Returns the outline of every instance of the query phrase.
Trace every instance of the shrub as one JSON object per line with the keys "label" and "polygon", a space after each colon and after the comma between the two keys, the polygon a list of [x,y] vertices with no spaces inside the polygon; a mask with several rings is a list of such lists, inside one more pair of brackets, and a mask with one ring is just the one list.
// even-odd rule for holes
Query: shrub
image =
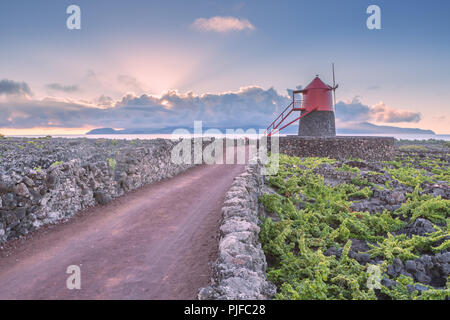
{"label": "shrub", "polygon": [[404,217],[410,217],[411,221],[413,221],[420,217],[424,218],[436,223],[445,223],[447,218],[450,216],[450,200],[441,199],[440,195],[436,198],[428,195],[418,195],[413,193],[410,197],[400,208],[396,210],[395,214],[400,215]]}
{"label": "shrub", "polygon": [[53,166],[58,166],[64,163],[62,162],[64,161],[55,161],[55,162],[50,165]]}
{"label": "shrub", "polygon": [[107,162],[110,168],[112,168],[114,170],[116,167],[116,160],[112,158],[107,158]]}
{"label": "shrub", "polygon": [[426,175],[428,173],[422,169],[416,169],[410,166],[406,167],[401,167],[393,169],[394,168],[386,168],[391,177],[395,179],[401,183],[408,186],[415,187],[426,181],[431,182],[432,178]]}

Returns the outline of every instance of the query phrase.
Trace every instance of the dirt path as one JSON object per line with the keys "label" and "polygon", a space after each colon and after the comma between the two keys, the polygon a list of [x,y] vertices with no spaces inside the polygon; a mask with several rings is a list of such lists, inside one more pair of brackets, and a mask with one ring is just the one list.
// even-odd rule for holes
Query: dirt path
{"label": "dirt path", "polygon": [[[68,222],[36,233],[31,239],[13,242],[14,248],[0,251],[0,299],[194,299],[198,289],[209,284],[211,272],[209,263],[214,260],[217,253],[217,237],[221,205],[234,177],[243,171],[245,165],[203,165],[191,169],[171,179],[156,183],[116,199],[106,205],[89,209]],[[79,265],[81,270],[81,290],[69,290],[66,286],[68,265]]]}

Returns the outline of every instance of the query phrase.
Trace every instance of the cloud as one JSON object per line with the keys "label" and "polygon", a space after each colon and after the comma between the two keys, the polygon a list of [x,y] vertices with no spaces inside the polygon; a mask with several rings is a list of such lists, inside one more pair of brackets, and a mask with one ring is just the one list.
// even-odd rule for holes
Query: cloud
{"label": "cloud", "polygon": [[47,87],[47,88],[52,90],[64,92],[69,93],[79,91],[79,87],[76,85],[62,85],[58,83],[52,83],[45,86]]}
{"label": "cloud", "polygon": [[103,95],[102,95],[97,99],[96,98],[95,103],[102,107],[112,107],[114,105],[114,101],[111,97]]}
{"label": "cloud", "polygon": [[208,19],[202,18],[196,19],[191,26],[195,29],[208,32],[210,31],[222,33],[233,31],[255,30],[255,27],[246,19],[241,19],[234,17],[228,17],[216,16]]}
{"label": "cloud", "polygon": [[90,102],[66,99],[47,98],[40,100],[29,99],[4,102],[0,101],[0,127],[19,128],[48,127],[65,127],[69,128],[92,127],[137,128],[161,128],[169,126],[192,126],[195,120],[202,120],[206,126],[227,127],[231,128],[249,126],[265,128],[283,108],[289,104],[289,98],[280,95],[272,88],[266,90],[259,87],[244,87],[237,91],[214,94],[210,93],[198,95],[192,92],[181,94],[176,91],[170,91],[160,96],[127,94],[115,102],[109,97],[103,96]]}
{"label": "cloud", "polygon": [[302,85],[298,85],[297,87],[296,85],[296,89],[286,89],[287,92],[289,97],[292,97],[293,91],[296,90],[301,90],[303,88]]}
{"label": "cloud", "polygon": [[[140,96],[136,96],[129,94],[116,103],[116,107],[131,109],[141,113],[156,112],[158,116],[166,116],[169,118],[161,120],[168,126],[178,125],[187,125],[191,126],[194,120],[202,120],[206,125],[215,126],[233,126],[258,125],[262,127],[266,126],[272,119],[280,109],[285,107],[289,102],[288,98],[280,95],[272,88],[265,90],[259,87],[252,86],[243,88],[236,92],[227,92],[216,94],[205,94],[199,95],[189,92],[185,94],[181,94],[176,91],[170,91],[159,97],[144,94]],[[147,124],[148,128],[155,124]]]}
{"label": "cloud", "polygon": [[361,122],[370,121],[382,123],[388,123],[411,122],[418,123],[421,119],[421,114],[418,112],[414,112],[406,110],[400,110],[387,107],[383,101],[373,106],[363,105],[357,96],[352,101],[348,102],[339,101],[336,105],[336,119],[342,122],[354,122],[358,121]]}
{"label": "cloud", "polygon": [[[191,127],[196,120],[202,120],[205,127],[230,128],[241,128],[252,127],[256,129],[267,127],[291,101],[289,96],[281,95],[273,88],[265,89],[255,86],[249,86],[231,92],[196,94],[192,92],[180,93],[174,89],[159,96],[147,94],[138,95],[131,93],[127,94],[116,100],[104,95],[92,101],[85,101],[62,98],[55,98],[33,99],[29,96],[17,98],[11,95],[0,101],[0,127],[19,129],[41,127],[63,127],[70,128],[93,127],[105,127],[134,129],[141,128]],[[364,105],[357,96],[350,102],[339,102],[336,107],[337,128],[351,127],[354,125],[369,122],[416,122],[421,119],[419,113],[403,110],[396,110],[388,107],[383,103],[370,106]],[[292,121],[298,114],[291,114]]]}
{"label": "cloud", "polygon": [[27,96],[31,96],[32,94],[31,90],[27,83],[23,82],[17,82],[12,80],[4,79],[0,81],[0,95],[8,95]]}
{"label": "cloud", "polygon": [[370,107],[361,103],[358,97],[354,97],[352,101],[346,102],[341,101],[336,104],[335,109],[336,115],[336,119],[343,122],[353,121],[357,121],[362,122],[370,120]]}
{"label": "cloud", "polygon": [[380,102],[371,108],[371,112],[376,122],[394,123],[403,122],[411,122],[418,123],[421,119],[421,114],[417,112],[414,112],[406,110],[398,110],[387,107],[384,102]]}

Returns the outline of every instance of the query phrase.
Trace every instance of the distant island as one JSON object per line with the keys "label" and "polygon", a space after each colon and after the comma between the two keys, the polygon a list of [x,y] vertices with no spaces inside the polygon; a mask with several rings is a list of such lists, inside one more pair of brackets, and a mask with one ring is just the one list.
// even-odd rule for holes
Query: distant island
{"label": "distant island", "polygon": [[367,122],[363,122],[356,125],[352,128],[337,128],[337,133],[340,134],[416,134],[431,135],[435,135],[435,132],[431,130],[427,130],[416,128],[403,128],[392,126],[380,126],[372,124]]}
{"label": "distant island", "polygon": [[[118,130],[111,128],[103,128],[93,129],[85,134],[92,135],[118,134],[171,134],[176,130],[183,129],[188,131],[191,133],[195,132],[193,127],[171,126],[170,127],[158,128],[144,128],[122,129]],[[259,126],[255,126],[235,127],[237,128],[229,127],[212,127],[203,126],[202,128],[203,132],[210,129],[214,129],[219,130],[225,134],[227,129],[235,129],[233,130],[240,129],[244,130],[253,129],[258,130],[263,128]]]}
{"label": "distant island", "polygon": [[[431,130],[427,130],[416,128],[403,128],[392,126],[380,126],[365,122],[356,124],[351,128],[337,128],[337,134],[359,134],[357,135],[366,134],[412,134],[435,135],[435,132]],[[162,128],[134,128],[117,130],[112,128],[101,128],[93,129],[85,134],[91,135],[122,134],[170,134],[177,129],[184,129],[192,133],[194,129],[191,127],[166,127]],[[203,127],[203,131],[214,128],[226,133],[226,129],[241,129],[245,130],[254,128],[253,129],[259,130],[262,126],[247,126],[238,128],[216,127]],[[290,134],[297,133],[298,127],[293,126],[287,128],[281,132],[283,133]]]}

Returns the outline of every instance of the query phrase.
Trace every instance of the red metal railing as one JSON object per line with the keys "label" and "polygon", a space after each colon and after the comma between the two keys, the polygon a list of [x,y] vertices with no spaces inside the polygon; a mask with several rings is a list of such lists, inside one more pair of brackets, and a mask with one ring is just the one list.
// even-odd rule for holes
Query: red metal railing
{"label": "red metal railing", "polygon": [[296,107],[296,103],[301,105],[301,101],[292,101],[281,113],[267,128],[265,131],[265,135],[269,134],[270,137],[270,132],[278,128],[278,127],[285,119],[289,117],[290,114],[294,111],[299,111],[303,110],[299,107]]}
{"label": "red metal railing", "polygon": [[311,110],[307,112],[286,124],[281,127],[280,126],[290,115],[293,111],[305,111],[306,109],[301,107],[302,103],[302,100],[298,100],[296,101],[293,96],[293,100],[283,111],[267,128],[265,131],[265,135],[270,136],[275,133],[280,131],[293,123],[297,121],[301,118],[316,110],[316,109]]}

